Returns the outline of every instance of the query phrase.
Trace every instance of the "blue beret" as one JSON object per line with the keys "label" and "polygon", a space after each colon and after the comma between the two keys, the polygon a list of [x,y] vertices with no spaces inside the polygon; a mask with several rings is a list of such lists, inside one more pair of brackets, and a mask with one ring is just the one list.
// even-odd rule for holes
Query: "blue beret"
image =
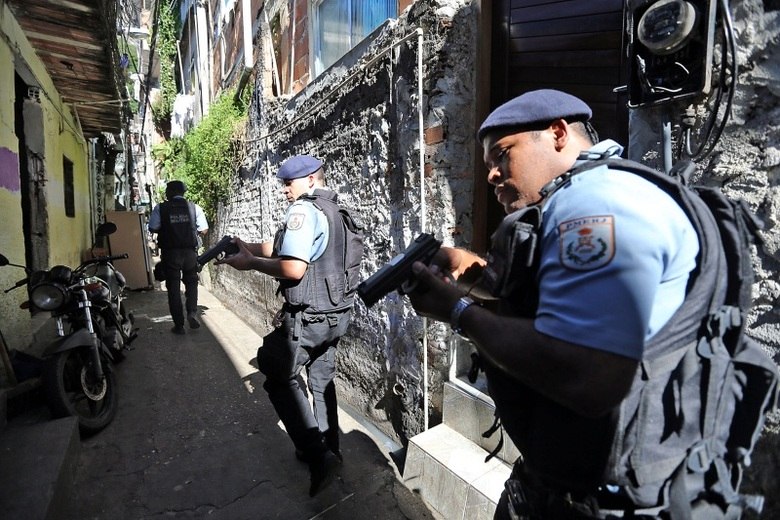
{"label": "blue beret", "polygon": [[286,160],[279,169],[277,173],[277,178],[284,180],[291,180],[308,176],[322,167],[322,162],[312,156],[306,155],[298,155]]}
{"label": "blue beret", "polygon": [[569,122],[580,121],[588,121],[592,115],[590,107],[580,99],[564,92],[550,89],[542,89],[525,93],[503,104],[490,113],[481,126],[476,137],[481,141],[488,132],[496,129],[529,126],[551,122],[558,119],[563,119]]}

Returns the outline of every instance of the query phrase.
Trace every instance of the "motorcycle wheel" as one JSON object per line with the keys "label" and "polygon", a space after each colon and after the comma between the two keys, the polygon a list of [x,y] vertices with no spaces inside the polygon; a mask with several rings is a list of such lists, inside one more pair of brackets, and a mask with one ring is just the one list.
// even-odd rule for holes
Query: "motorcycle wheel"
{"label": "motorcycle wheel", "polygon": [[74,416],[78,418],[79,429],[82,433],[91,434],[102,430],[114,419],[118,405],[114,374],[104,367],[104,378],[96,383],[89,383],[89,372],[92,361],[89,348],[78,348],[62,352],[48,359],[44,369],[43,382],[48,405],[53,416],[58,417]]}

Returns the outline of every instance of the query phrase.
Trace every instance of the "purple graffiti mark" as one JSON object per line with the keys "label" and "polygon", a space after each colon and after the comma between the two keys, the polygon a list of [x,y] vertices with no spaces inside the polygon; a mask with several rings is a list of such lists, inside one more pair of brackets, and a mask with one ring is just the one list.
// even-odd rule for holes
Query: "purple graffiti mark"
{"label": "purple graffiti mark", "polygon": [[19,163],[17,154],[6,148],[0,146],[0,188],[4,188],[13,192],[18,192],[21,188],[21,184],[19,172]]}

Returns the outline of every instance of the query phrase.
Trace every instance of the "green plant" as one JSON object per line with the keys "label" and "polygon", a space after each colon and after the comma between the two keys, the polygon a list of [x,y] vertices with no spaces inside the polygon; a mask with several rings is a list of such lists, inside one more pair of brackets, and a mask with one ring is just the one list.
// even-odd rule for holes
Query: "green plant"
{"label": "green plant", "polygon": [[155,126],[163,135],[167,135],[174,101],[178,91],[176,83],[175,70],[177,59],[177,38],[180,30],[178,16],[178,0],[160,0],[164,3],[159,8],[157,44],[157,52],[159,56],[160,72],[159,78],[160,86],[160,95],[152,105],[152,113]]}
{"label": "green plant", "polygon": [[158,166],[162,179],[181,179],[188,185],[187,197],[202,206],[210,222],[215,218],[218,203],[225,200],[229,195],[233,176],[240,163],[240,155],[243,151],[243,144],[240,140],[246,121],[246,103],[234,104],[232,91],[226,91],[209,107],[209,113],[184,138],[174,138],[153,147],[152,154]]}

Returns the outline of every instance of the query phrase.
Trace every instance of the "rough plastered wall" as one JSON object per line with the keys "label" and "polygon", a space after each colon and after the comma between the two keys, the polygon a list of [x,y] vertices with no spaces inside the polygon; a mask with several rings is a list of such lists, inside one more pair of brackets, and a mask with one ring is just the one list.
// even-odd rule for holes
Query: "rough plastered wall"
{"label": "rough plastered wall", "polygon": [[[721,186],[730,197],[744,199],[765,224],[762,235],[763,243],[758,245],[753,253],[756,278],[753,288],[753,309],[749,317],[748,334],[762,342],[767,352],[776,362],[780,361],[780,246],[780,2],[764,0],[740,0],[729,2],[738,51],[739,75],[730,118],[714,151],[708,159],[699,163],[697,183]],[[780,458],[780,414],[774,412],[768,419],[746,475],[744,490],[763,493],[767,500],[762,518],[780,518],[780,498],[776,493],[780,488],[778,465]],[[639,111],[632,120],[632,132],[638,134],[659,127],[667,109],[654,111]],[[632,143],[648,153],[637,152],[649,163],[660,167],[659,144],[651,138],[639,143],[632,139]],[[684,106],[670,109],[678,115]]]}
{"label": "rough plastered wall", "polygon": [[[248,241],[271,240],[286,209],[275,174],[282,161],[295,154],[308,153],[325,160],[328,185],[340,194],[340,200],[358,214],[365,226],[365,251],[361,278],[367,278],[402,250],[424,229],[448,244],[468,245],[463,240],[470,237],[473,172],[475,15],[468,0],[418,0],[397,19],[388,22],[340,62],[291,99],[273,99],[265,93],[268,83],[260,80],[254,93],[247,145],[250,160],[242,168],[231,201],[221,209],[215,235],[234,234]],[[369,309],[361,302],[356,305],[350,329],[339,345],[337,389],[340,400],[370,419],[384,432],[402,442],[423,430],[423,321],[396,292]],[[268,276],[216,266],[211,271],[212,289],[226,304],[262,332],[270,330],[270,319],[282,303],[275,295],[276,283]],[[432,324],[428,352],[431,422],[436,425],[441,414],[442,382],[448,371],[448,331],[440,324]],[[422,117],[425,136],[424,187],[421,183],[418,95],[419,78],[423,81]],[[268,49],[262,47],[257,68],[260,77],[270,67]],[[418,71],[418,28],[423,30],[423,69]]]}
{"label": "rough plastered wall", "polygon": [[[780,363],[780,5],[777,1],[744,0],[731,3],[739,53],[739,85],[736,92],[732,117],[709,167],[710,177],[732,196],[744,198],[764,222],[763,243],[757,247],[755,261],[757,277],[754,287],[754,310],[750,318],[748,333],[762,342],[775,361]],[[748,475],[747,487],[760,490],[768,496],[763,518],[780,518],[780,499],[777,495],[780,485],[778,462],[780,458],[780,414],[775,412],[768,420]]]}

